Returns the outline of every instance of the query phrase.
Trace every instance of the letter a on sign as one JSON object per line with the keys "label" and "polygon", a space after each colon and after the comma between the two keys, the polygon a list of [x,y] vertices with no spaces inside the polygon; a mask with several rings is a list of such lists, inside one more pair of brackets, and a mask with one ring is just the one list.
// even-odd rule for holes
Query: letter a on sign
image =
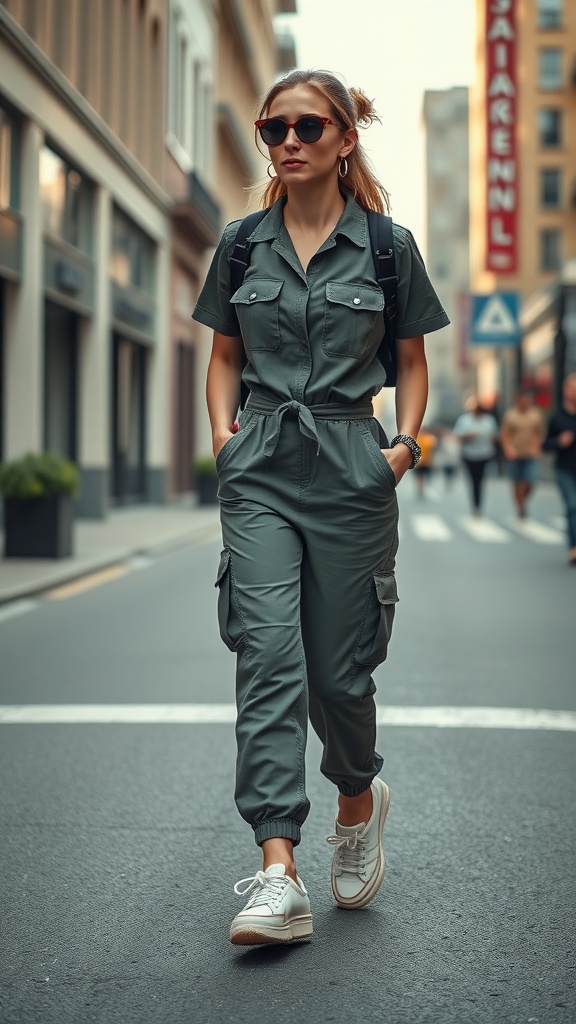
{"label": "letter a on sign", "polygon": [[520,329],[518,319],[518,297],[516,293],[495,293],[488,296],[473,295],[471,342],[478,344],[517,345],[520,339]]}

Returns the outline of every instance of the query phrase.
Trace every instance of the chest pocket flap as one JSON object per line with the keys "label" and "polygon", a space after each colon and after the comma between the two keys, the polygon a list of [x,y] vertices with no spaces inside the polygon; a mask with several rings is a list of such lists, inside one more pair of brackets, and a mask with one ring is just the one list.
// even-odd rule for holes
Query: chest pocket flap
{"label": "chest pocket flap", "polygon": [[380,342],[383,334],[383,322],[384,296],[382,290],[377,284],[369,285],[333,281],[326,284],[326,304],[322,347],[329,356],[346,356],[358,359],[367,358]]}
{"label": "chest pocket flap", "polygon": [[284,282],[280,280],[257,278],[251,278],[250,280],[243,282],[239,289],[233,294],[230,301],[235,304],[249,305],[261,302],[269,302],[277,299]]}
{"label": "chest pocket flap", "polygon": [[279,297],[284,281],[275,279],[251,277],[243,283],[232,296],[231,301],[235,307],[245,347],[249,355],[259,351],[275,351],[280,344],[279,305]]}
{"label": "chest pocket flap", "polygon": [[329,301],[343,305],[357,311],[368,310],[376,312],[384,310],[384,296],[382,290],[378,286],[357,285],[344,282],[328,282],[326,286],[326,296]]}

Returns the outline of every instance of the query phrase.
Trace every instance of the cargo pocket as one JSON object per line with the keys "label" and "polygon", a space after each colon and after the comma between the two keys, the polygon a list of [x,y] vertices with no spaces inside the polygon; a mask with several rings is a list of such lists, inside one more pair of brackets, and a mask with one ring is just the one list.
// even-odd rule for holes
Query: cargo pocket
{"label": "cargo pocket", "polygon": [[[389,641],[391,636],[396,604],[398,600],[396,579],[393,573],[373,575],[373,591],[355,653],[354,660],[358,664],[373,668],[380,664],[386,659]],[[374,618],[376,622],[376,628],[374,633]],[[371,609],[375,611],[375,616],[371,613]]]}
{"label": "cargo pocket", "polygon": [[229,548],[224,548],[221,554],[215,586],[219,588],[218,601],[218,619],[220,635],[227,647],[232,651],[236,651],[241,644],[244,636],[241,622],[234,599],[234,586],[232,576],[230,553]]}
{"label": "cargo pocket", "polygon": [[279,310],[279,297],[283,284],[281,280],[258,278],[249,278],[232,296],[230,301],[234,304],[246,350],[249,353],[253,351],[275,351],[280,343]]}

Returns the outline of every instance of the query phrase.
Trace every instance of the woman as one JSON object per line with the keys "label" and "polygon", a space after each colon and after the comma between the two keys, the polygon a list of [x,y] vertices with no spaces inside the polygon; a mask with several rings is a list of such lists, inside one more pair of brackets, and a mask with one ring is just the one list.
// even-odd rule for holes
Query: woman
{"label": "woman", "polygon": [[[427,372],[422,334],[448,324],[409,231],[395,227],[395,251],[399,277],[397,326],[399,367],[396,400],[398,429],[405,437],[388,444],[373,417],[371,400],[384,383],[385,373],[375,355],[383,334],[383,294],[375,279],[364,206],[382,210],[388,197],[369,169],[358,141],[357,125],[375,119],[371,102],[327,72],[293,72],[271,88],[255,124],[268,148],[274,176],[264,195],[264,205],[273,207],[253,232],[250,264],[241,287],[231,295],[229,260],[239,222],[226,227],[193,315],[216,331],[206,384],[218,474],[224,548],[218,573],[220,630],[225,643],[237,653],[237,808],[252,828],[263,855],[262,871],[236,885],[237,894],[251,894],[245,908],[233,919],[230,936],[236,944],[280,942],[312,935],[309,897],[296,871],[294,851],[310,806],[305,792],[304,759],[308,716],[323,745],[322,772],[339,790],[332,873],[334,899],[345,908],[363,907],[375,896],[385,871],[381,834],[388,806],[388,789],[378,777],[383,761],[375,749],[376,723],[372,669],[385,659],[397,598],[394,568],[397,545],[396,485],[413,462],[427,395]],[[232,426],[238,409],[244,349],[249,360],[242,376],[251,393],[236,434]]]}
{"label": "woman", "polygon": [[544,445],[545,450],[555,452],[555,471],[557,483],[565,506],[569,554],[568,561],[570,565],[576,565],[576,373],[572,373],[564,379],[562,390],[562,406],[551,416]]}
{"label": "woman", "polygon": [[483,494],[483,485],[486,468],[489,462],[496,454],[495,442],[499,433],[498,426],[495,417],[485,411],[477,397],[473,397],[469,402],[469,409],[460,416],[454,425],[453,434],[461,440],[462,458],[470,479],[473,515],[480,517],[481,513]]}

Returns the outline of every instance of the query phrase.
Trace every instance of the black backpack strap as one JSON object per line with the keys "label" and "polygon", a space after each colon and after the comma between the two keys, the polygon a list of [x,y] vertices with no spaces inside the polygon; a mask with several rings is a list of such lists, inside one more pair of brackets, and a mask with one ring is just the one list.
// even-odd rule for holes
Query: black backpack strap
{"label": "black backpack strap", "polygon": [[376,279],[383,292],[385,304],[384,313],[385,333],[377,355],[386,370],[386,386],[395,386],[397,377],[397,368],[394,323],[396,312],[398,278],[396,268],[392,224],[392,218],[367,209],[368,226]]}
{"label": "black backpack strap", "polygon": [[251,213],[242,219],[236,234],[234,248],[230,257],[230,273],[231,295],[241,286],[247,268],[250,263],[250,248],[249,237],[268,212],[268,208]]}
{"label": "black backpack strap", "polygon": [[[234,248],[229,258],[231,295],[233,295],[241,285],[245,274],[250,262],[251,245],[249,239],[255,229],[269,211],[269,207],[247,215],[241,222],[236,233]],[[240,409],[244,409],[249,393],[247,386],[241,381]],[[246,365],[247,359],[244,351],[242,371]]]}

